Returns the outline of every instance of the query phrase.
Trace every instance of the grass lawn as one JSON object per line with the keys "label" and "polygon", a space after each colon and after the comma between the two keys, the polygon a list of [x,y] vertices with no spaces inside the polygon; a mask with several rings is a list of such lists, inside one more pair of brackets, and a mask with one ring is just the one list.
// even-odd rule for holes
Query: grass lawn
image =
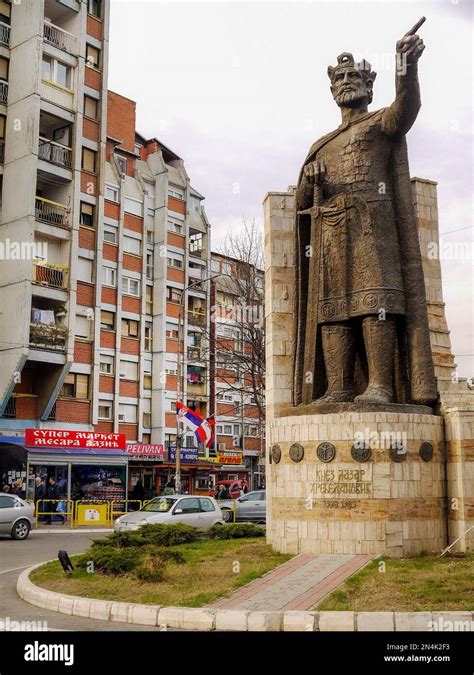
{"label": "grass lawn", "polygon": [[474,554],[463,557],[434,557],[430,556],[402,559],[393,559],[385,560],[385,572],[379,571],[381,560],[375,560],[356,574],[348,579],[317,605],[317,610],[384,611],[445,611],[466,610],[470,611],[474,609]]}
{"label": "grass lawn", "polygon": [[166,566],[163,580],[159,582],[146,582],[127,575],[112,577],[96,573],[90,574],[86,570],[76,569],[68,579],[58,561],[48,563],[35,571],[29,576],[32,582],[47,589],[72,595],[137,603],[195,607],[199,607],[207,604],[262,575],[291,558],[291,555],[278,554],[261,539],[207,540],[170,547],[170,551],[176,550],[183,554],[187,564],[170,564]]}

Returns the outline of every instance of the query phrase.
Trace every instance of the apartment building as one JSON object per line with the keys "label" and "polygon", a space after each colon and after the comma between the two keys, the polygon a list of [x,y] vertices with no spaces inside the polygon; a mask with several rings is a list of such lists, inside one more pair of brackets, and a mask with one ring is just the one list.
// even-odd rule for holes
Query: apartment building
{"label": "apartment building", "polygon": [[[173,473],[177,431],[176,400],[181,400],[204,416],[209,414],[209,375],[205,350],[205,337],[209,330],[209,294],[210,228],[202,202],[204,197],[191,186],[182,158],[156,138],[146,139],[135,131],[135,102],[109,91],[107,152],[105,174],[105,204],[101,268],[102,288],[98,387],[97,430],[118,430],[142,444],[164,447],[163,464],[158,464],[152,457],[132,459],[130,487],[140,478],[147,489],[163,489]],[[181,442],[184,447],[182,465],[183,489],[207,488],[207,478],[200,474],[204,453],[199,453],[194,435],[186,432]]]}
{"label": "apartment building", "polygon": [[[0,2],[0,103],[2,211],[0,225],[0,351],[0,429],[4,444],[24,436],[25,429],[30,427],[92,429],[96,421],[97,389],[94,385],[95,369],[92,356],[100,334],[94,312],[100,305],[101,287],[95,274],[99,260],[100,228],[104,214],[104,164],[105,160],[109,13],[109,0],[23,0],[19,2]],[[49,463],[55,457],[42,455],[41,462]],[[87,332],[90,344],[82,344]]]}
{"label": "apartment building", "polygon": [[264,392],[264,332],[263,328],[264,312],[264,272],[253,265],[231,257],[213,252],[211,256],[211,273],[213,277],[211,293],[212,311],[213,316],[211,342],[213,346],[211,358],[211,393],[214,403],[217,458],[226,464],[226,471],[218,471],[216,482],[229,477],[229,465],[235,463],[235,477],[249,479],[251,489],[257,489],[265,480],[265,468],[264,449],[265,445]]}

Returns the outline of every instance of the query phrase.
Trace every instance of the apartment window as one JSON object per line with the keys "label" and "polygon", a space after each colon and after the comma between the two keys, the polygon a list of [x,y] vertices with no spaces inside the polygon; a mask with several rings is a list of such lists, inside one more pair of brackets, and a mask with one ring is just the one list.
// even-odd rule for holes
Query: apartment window
{"label": "apartment window", "polygon": [[135,320],[127,319],[121,319],[121,336],[127,337],[138,338],[139,334],[139,322]]}
{"label": "apartment window", "polygon": [[223,262],[222,265],[222,272],[225,274],[231,274],[232,270],[231,264],[226,262]]}
{"label": "apartment window", "polygon": [[127,404],[119,403],[119,412],[118,417],[120,422],[136,424],[137,422],[137,414],[138,406],[133,404]]}
{"label": "apartment window", "polygon": [[88,13],[99,19],[101,18],[101,10],[102,0],[88,0]]}
{"label": "apartment window", "polygon": [[115,328],[115,314],[109,311],[101,310],[101,328],[105,330],[109,330],[113,331]]}
{"label": "apartment window", "polygon": [[114,356],[101,354],[99,358],[100,359],[99,364],[99,369],[101,374],[109,375],[113,375],[114,371]]}
{"label": "apartment window", "polygon": [[119,228],[108,225],[104,225],[104,241],[108,243],[117,244],[118,240],[118,229]]}
{"label": "apartment window", "polygon": [[219,273],[220,271],[220,261],[218,260],[211,260],[211,271],[214,272]]}
{"label": "apartment window", "polygon": [[170,267],[181,269],[183,268],[183,260],[181,259],[176,258],[172,257],[168,257],[167,260],[167,265]]}
{"label": "apartment window", "polygon": [[86,65],[97,69],[99,68],[100,56],[100,50],[87,43],[86,48]]}
{"label": "apartment window", "polygon": [[175,233],[182,234],[183,230],[183,225],[174,220],[168,219],[167,224],[167,230]]}
{"label": "apartment window", "polygon": [[179,332],[178,331],[177,326],[176,328],[174,324],[167,324],[166,327],[166,337],[169,338],[174,339],[178,339]]}
{"label": "apartment window", "polygon": [[147,428],[151,428],[152,424],[151,415],[151,399],[149,398],[147,399],[143,399],[143,427]]}
{"label": "apartment window", "polygon": [[88,96],[84,96],[84,115],[90,119],[97,120],[98,118],[99,103],[98,100]]}
{"label": "apartment window", "polygon": [[152,280],[153,278],[153,253],[151,252],[146,254],[146,278]]}
{"label": "apartment window", "polygon": [[236,424],[234,424],[233,427],[233,434],[236,436],[240,436],[240,425]]}
{"label": "apartment window", "polygon": [[127,159],[124,157],[119,155],[115,155],[115,157],[120,168],[121,173],[126,174],[127,166]]}
{"label": "apartment window", "polygon": [[146,314],[152,315],[153,313],[153,287],[147,284],[146,289]]}
{"label": "apartment window", "polygon": [[71,89],[72,77],[72,67],[49,56],[43,55],[42,60],[42,78],[46,80],[68,89]]}
{"label": "apartment window", "polygon": [[10,24],[11,12],[11,2],[7,2],[3,0],[0,3],[0,14],[1,20],[5,22],[6,23]]}
{"label": "apartment window", "polygon": [[151,434],[149,433],[143,433],[142,436],[142,443],[145,444],[150,444],[151,442]]}
{"label": "apartment window", "polygon": [[75,336],[79,338],[88,340],[90,337],[90,325],[91,323],[87,317],[82,315],[76,315],[75,328]]}
{"label": "apartment window", "polygon": [[111,420],[113,416],[113,406],[112,401],[99,400],[98,405],[98,418],[105,420]]}
{"label": "apartment window", "polygon": [[223,432],[221,432],[225,435],[232,435],[232,425],[228,424],[224,424],[223,427]]}
{"label": "apartment window", "polygon": [[115,268],[108,267],[102,266],[102,284],[107,286],[116,287],[116,272],[117,272]]}
{"label": "apartment window", "polygon": [[203,247],[203,237],[202,233],[197,233],[195,234],[190,236],[189,241],[190,247],[189,249],[191,253],[196,252],[201,252]]}
{"label": "apartment window", "polygon": [[144,337],[144,350],[150,352],[152,351],[152,322],[145,322]]}
{"label": "apartment window", "polygon": [[120,361],[120,378],[130,380],[136,381],[138,378],[138,362]]}
{"label": "apartment window", "polygon": [[128,253],[135,255],[141,255],[141,240],[131,237],[125,235],[123,238],[123,250]]}
{"label": "apartment window", "polygon": [[9,60],[8,59],[4,57],[0,57],[0,80],[8,81]]}
{"label": "apartment window", "polygon": [[94,227],[94,205],[82,202],[80,204],[80,224],[84,226],[90,227]]}
{"label": "apartment window", "polygon": [[89,172],[94,173],[96,172],[96,157],[97,153],[94,151],[87,148],[82,148],[82,169]]}
{"label": "apartment window", "polygon": [[66,376],[60,392],[60,396],[83,399],[88,399],[89,389],[89,375],[71,373]]}
{"label": "apartment window", "polygon": [[92,283],[93,266],[93,262],[88,259],[79,257],[77,264],[77,280],[82,281],[88,283]]}
{"label": "apartment window", "polygon": [[179,303],[181,298],[181,290],[170,287],[166,287],[166,297],[168,301],[176,303]]}
{"label": "apartment window", "polygon": [[130,214],[142,217],[143,213],[143,202],[127,197],[125,197],[124,204],[124,211]]}
{"label": "apartment window", "polygon": [[122,279],[122,284],[121,289],[123,294],[131,295],[137,297],[139,296],[140,292],[140,283],[138,280],[123,276]]}
{"label": "apartment window", "polygon": [[150,390],[152,387],[152,362],[144,359],[143,363],[144,381],[144,385],[143,383],[144,389]]}
{"label": "apartment window", "polygon": [[153,245],[154,241],[154,234],[153,230],[147,230],[146,235],[146,240],[148,245]]}
{"label": "apartment window", "polygon": [[168,192],[168,196],[176,198],[182,200],[184,200],[184,191],[180,189],[173,186],[174,187],[169,188]]}
{"label": "apartment window", "polygon": [[118,187],[109,185],[105,185],[105,199],[115,202],[119,202],[119,191]]}

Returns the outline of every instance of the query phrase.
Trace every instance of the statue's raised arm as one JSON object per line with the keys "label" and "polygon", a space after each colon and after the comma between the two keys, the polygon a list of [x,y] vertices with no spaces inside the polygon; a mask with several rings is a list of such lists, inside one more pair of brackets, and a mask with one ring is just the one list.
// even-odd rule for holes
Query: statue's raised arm
{"label": "statue's raised arm", "polygon": [[389,136],[406,134],[413,124],[421,106],[420,92],[418,79],[417,66],[418,61],[425,48],[423,41],[415,32],[422,26],[426,19],[422,17],[396,44],[396,98],[392,105],[386,109],[382,121],[382,130]]}

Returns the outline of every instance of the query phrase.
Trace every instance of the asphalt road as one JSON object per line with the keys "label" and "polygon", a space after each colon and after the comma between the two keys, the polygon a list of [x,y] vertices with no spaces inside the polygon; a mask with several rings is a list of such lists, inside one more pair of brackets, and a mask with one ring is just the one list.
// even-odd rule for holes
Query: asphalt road
{"label": "asphalt road", "polygon": [[16,541],[8,537],[0,536],[0,619],[5,620],[7,616],[12,621],[47,621],[48,630],[89,631],[158,631],[158,628],[105,621],[93,620],[81,617],[75,617],[50,611],[30,605],[19,598],[16,591],[16,585],[18,577],[24,569],[38,563],[56,558],[60,549],[67,550],[70,555],[84,552],[92,540],[105,534],[96,533],[86,533],[78,531],[72,532],[65,531],[50,533],[32,531],[26,541]]}

